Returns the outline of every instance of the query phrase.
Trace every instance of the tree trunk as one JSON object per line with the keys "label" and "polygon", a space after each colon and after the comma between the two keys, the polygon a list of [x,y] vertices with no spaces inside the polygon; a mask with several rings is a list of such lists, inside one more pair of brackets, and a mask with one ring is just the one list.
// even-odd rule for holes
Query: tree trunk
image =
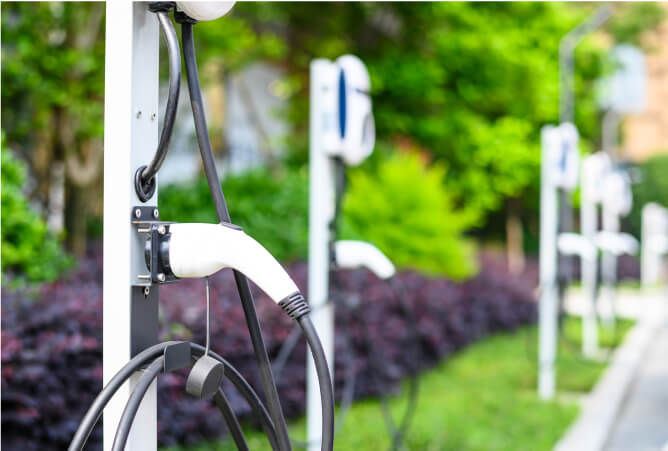
{"label": "tree trunk", "polygon": [[67,232],[66,241],[66,245],[71,252],[78,256],[84,255],[86,251],[86,226],[88,217],[84,198],[85,192],[71,183],[66,183],[65,223]]}
{"label": "tree trunk", "polygon": [[523,232],[522,223],[519,214],[519,199],[508,199],[507,204],[506,235],[507,239],[506,244],[508,268],[511,274],[520,274],[524,269],[525,263],[525,259],[523,247]]}

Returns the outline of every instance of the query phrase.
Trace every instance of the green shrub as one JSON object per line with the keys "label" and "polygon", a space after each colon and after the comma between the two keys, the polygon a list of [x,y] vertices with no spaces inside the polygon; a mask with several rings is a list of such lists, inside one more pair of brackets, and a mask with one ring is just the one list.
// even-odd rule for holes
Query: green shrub
{"label": "green shrub", "polygon": [[[351,169],[350,174],[350,188],[344,201],[344,217],[341,223],[341,237],[368,241],[376,245],[398,266],[414,268],[429,274],[441,274],[458,279],[471,275],[475,271],[470,244],[462,236],[468,221],[452,209],[450,199],[443,186],[444,168],[438,164],[426,168],[415,155],[395,155],[375,163],[377,170]],[[263,168],[226,177],[222,183],[232,221],[241,226],[280,260],[287,261],[306,258],[308,250],[308,180],[306,168],[285,170],[275,176]],[[181,222],[216,222],[217,220],[206,181],[203,177],[192,183],[167,185],[160,190],[159,204],[162,219]]]}
{"label": "green shrub", "polygon": [[[222,183],[232,222],[241,226],[280,260],[287,261],[303,258],[307,255],[308,231],[308,184],[305,170],[292,170],[273,175],[263,168],[244,173],[227,176]],[[168,185],[160,190],[159,201],[161,216],[164,220],[183,222],[218,222],[206,181],[203,177],[192,183]]]}
{"label": "green shrub", "polygon": [[349,176],[349,190],[343,205],[342,237],[365,240],[374,244],[381,250],[399,267],[411,267],[433,275],[444,275],[457,279],[468,277],[476,272],[471,243],[464,239],[463,234],[470,221],[464,215],[453,210],[450,197],[444,188],[445,168],[437,163],[427,167],[415,154],[395,154],[379,164],[376,171],[351,170]]}
{"label": "green shrub", "polygon": [[1,179],[2,185],[1,200],[2,204],[1,227],[1,249],[2,277],[4,282],[10,273],[15,283],[21,281],[37,282],[54,280],[72,265],[73,261],[63,250],[58,240],[51,234],[42,218],[30,208],[28,201],[22,192],[26,179],[26,170],[22,163],[11,155],[11,151],[5,147],[4,134],[2,138],[1,163]]}
{"label": "green shrub", "polygon": [[644,205],[650,202],[655,202],[665,207],[668,207],[668,173],[668,155],[655,155],[639,165],[637,168],[639,172],[639,178],[638,183],[634,184],[632,188],[633,192],[633,207],[629,219],[631,230],[635,237],[640,237],[641,227],[641,211]]}

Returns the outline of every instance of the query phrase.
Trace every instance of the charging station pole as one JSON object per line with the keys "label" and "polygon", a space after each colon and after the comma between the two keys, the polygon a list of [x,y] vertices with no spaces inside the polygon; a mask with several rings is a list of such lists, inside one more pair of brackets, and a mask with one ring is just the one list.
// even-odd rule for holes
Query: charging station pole
{"label": "charging station pole", "polygon": [[[574,82],[574,71],[575,49],[585,36],[601,26],[608,20],[612,13],[611,5],[605,4],[598,8],[588,19],[571,30],[560,40],[559,47],[559,113],[560,125],[566,123],[574,123],[574,99],[575,95]],[[573,213],[568,191],[559,190],[559,207],[558,229],[559,233],[569,233],[573,227]],[[558,262],[557,276],[559,285],[558,296],[565,296],[565,285],[572,277],[572,257],[561,255]]]}
{"label": "charging station pole", "polygon": [[557,324],[557,305],[558,291],[556,282],[557,276],[557,243],[558,221],[557,215],[558,205],[557,190],[552,179],[551,168],[553,134],[558,133],[555,127],[545,126],[541,132],[541,166],[540,219],[539,279],[540,283],[539,320],[539,355],[538,388],[539,396],[543,399],[551,399],[555,392],[555,368]]}
{"label": "charging station pole", "polygon": [[555,363],[556,359],[558,308],[559,297],[564,295],[566,281],[571,278],[570,257],[559,254],[557,249],[558,235],[570,232],[572,227],[572,211],[568,191],[555,182],[554,155],[561,153],[560,148],[564,143],[560,128],[574,123],[574,51],[580,41],[589,33],[603,24],[610,16],[612,11],[609,5],[603,5],[587,20],[568,32],[559,42],[559,128],[545,125],[541,132],[540,255],[539,259],[540,271],[539,334],[539,358],[538,390],[540,398],[548,400],[554,397],[556,389]]}
{"label": "charging station pole", "polygon": [[[329,245],[331,233],[329,227],[334,215],[335,193],[334,165],[325,151],[325,138],[329,128],[334,127],[335,121],[330,108],[326,108],[328,97],[334,95],[334,86],[331,81],[336,72],[331,61],[324,59],[315,59],[310,66],[310,92],[309,189],[310,195],[309,208],[308,298],[312,310],[311,317],[315,328],[321,340],[332,375],[334,368],[334,311],[332,302],[328,304],[330,255]],[[318,381],[314,364],[310,353],[307,357],[307,401],[306,410],[308,451],[319,451],[322,435],[322,415]]]}
{"label": "charging station pole", "polygon": [[[582,184],[581,189],[580,226],[582,236],[595,246],[596,235],[599,228],[598,223],[598,207],[601,195],[601,179],[609,169],[609,160],[606,154],[597,153],[584,158],[582,164]],[[582,324],[582,351],[584,356],[591,358],[598,354],[599,348],[597,313],[597,301],[598,250],[595,252],[594,259],[581,259],[581,278],[583,297],[586,303]]]}
{"label": "charging station pole", "polygon": [[[146,277],[143,242],[131,221],[157,219],[157,194],[143,204],[134,191],[134,174],[138,167],[150,161],[158,144],[158,82],[159,32],[157,17],[147,9],[148,3],[117,0],[106,3],[105,109],[104,156],[103,323],[103,378],[105,385],[117,371],[141,350],[157,342],[158,318],[158,290]],[[149,451],[157,449],[157,395],[155,381],[146,394],[135,419],[126,449]],[[111,449],[115,431],[126,403],[139,377],[138,372],[113,397],[104,411],[104,450]]]}

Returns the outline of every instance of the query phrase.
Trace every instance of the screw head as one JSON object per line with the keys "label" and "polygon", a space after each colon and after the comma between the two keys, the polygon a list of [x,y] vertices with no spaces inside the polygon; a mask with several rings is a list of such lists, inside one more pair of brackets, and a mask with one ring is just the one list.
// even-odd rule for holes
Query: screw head
{"label": "screw head", "polygon": [[138,207],[136,210],[135,208],[134,214],[136,218],[140,218],[141,216],[141,211]]}
{"label": "screw head", "polygon": [[156,113],[152,113],[151,116],[151,121],[154,121],[155,120],[157,116]]}
{"label": "screw head", "polygon": [[156,219],[158,219],[159,215],[159,212],[157,208],[153,210],[153,217]]}
{"label": "screw head", "polygon": [[158,275],[157,273],[157,278],[160,282],[164,282],[165,280],[165,274],[163,273],[159,273]]}
{"label": "screw head", "polygon": [[150,292],[150,287],[146,286],[144,289],[144,294],[145,296],[149,296]]}
{"label": "screw head", "polygon": [[160,235],[164,235],[166,232],[166,227],[164,225],[160,225],[157,230]]}

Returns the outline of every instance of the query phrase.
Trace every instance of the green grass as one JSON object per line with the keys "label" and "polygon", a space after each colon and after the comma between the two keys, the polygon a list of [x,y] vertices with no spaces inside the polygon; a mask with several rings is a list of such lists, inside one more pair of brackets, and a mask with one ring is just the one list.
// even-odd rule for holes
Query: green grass
{"label": "green grass", "polygon": [[[536,395],[536,327],[527,327],[513,333],[498,334],[470,346],[421,375],[418,408],[406,441],[407,448],[416,450],[550,450],[578,414],[577,397],[572,394],[590,391],[607,363],[582,360],[580,356],[580,320],[569,317],[565,322],[560,342],[557,374],[558,394],[556,401],[541,402]],[[335,441],[336,450],[382,450],[388,448],[389,441],[377,401],[370,399],[354,403]],[[608,347],[617,345],[631,326],[631,321],[619,321],[617,334],[601,329],[601,345]],[[230,440],[221,440],[189,447],[171,448],[168,451],[204,451],[237,449]],[[270,450],[269,444],[261,432],[247,428],[246,432],[250,450]],[[304,422],[302,418],[290,425],[293,436],[304,437]],[[391,402],[394,415],[401,415],[406,400],[398,398]]]}

